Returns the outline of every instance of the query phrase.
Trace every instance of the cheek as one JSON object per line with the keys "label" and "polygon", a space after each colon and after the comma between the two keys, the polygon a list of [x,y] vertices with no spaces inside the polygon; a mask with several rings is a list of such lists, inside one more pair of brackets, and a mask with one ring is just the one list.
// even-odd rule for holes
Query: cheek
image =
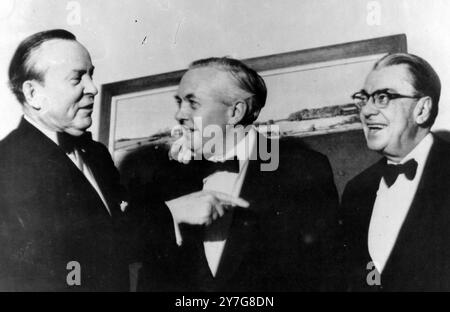
{"label": "cheek", "polygon": [[209,103],[198,109],[197,111],[193,112],[192,116],[193,122],[197,129],[201,129],[203,130],[210,125],[218,126],[222,128],[226,124],[228,120],[227,115],[227,107],[223,104]]}
{"label": "cheek", "polygon": [[209,111],[198,111],[193,114],[192,113],[193,122],[194,124],[197,129],[202,129],[202,131],[206,127],[212,124],[216,124],[216,122],[214,114]]}
{"label": "cheek", "polygon": [[212,124],[217,125],[221,127],[227,124],[228,122],[228,118],[226,109],[223,109],[221,106],[221,109],[216,110],[213,112],[212,112],[207,116],[208,120],[208,124]]}
{"label": "cheek", "polygon": [[78,103],[83,97],[83,93],[81,88],[70,88],[61,88],[52,90],[46,94],[54,106],[58,106],[61,111],[66,110],[64,111],[73,112],[78,108]]}
{"label": "cheek", "polygon": [[394,136],[399,136],[406,131],[407,131],[410,122],[409,117],[409,112],[404,110],[399,110],[394,113],[396,114],[391,114],[389,117],[391,132]]}
{"label": "cheek", "polygon": [[60,98],[62,97],[57,95],[59,94],[50,93],[50,92],[45,94],[39,99],[41,100],[42,112],[44,112],[50,115],[58,115],[60,116],[64,114],[67,109],[66,105],[65,104],[64,98]]}
{"label": "cheek", "polygon": [[65,103],[70,103],[73,105],[78,102],[83,98],[83,89],[81,85],[72,85],[68,83],[54,89],[54,96],[60,98],[62,101],[63,99]]}

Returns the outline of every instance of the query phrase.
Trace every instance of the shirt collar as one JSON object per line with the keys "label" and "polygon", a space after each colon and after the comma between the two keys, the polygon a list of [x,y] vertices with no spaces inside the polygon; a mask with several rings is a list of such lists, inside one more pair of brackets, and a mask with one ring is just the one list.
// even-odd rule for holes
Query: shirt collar
{"label": "shirt collar", "polygon": [[[233,159],[234,157],[238,158],[241,168],[243,163],[249,159],[253,152],[254,147],[256,142],[257,134],[257,130],[252,126],[248,132],[243,139],[230,149],[226,152],[225,156],[213,156],[207,159],[208,161],[217,162],[223,162],[227,160]],[[241,131],[245,131],[243,128]]]}
{"label": "shirt collar", "polygon": [[56,132],[48,129],[34,121],[33,119],[26,115],[24,115],[24,119],[36,128],[50,139],[56,144],[58,145],[57,134]]}

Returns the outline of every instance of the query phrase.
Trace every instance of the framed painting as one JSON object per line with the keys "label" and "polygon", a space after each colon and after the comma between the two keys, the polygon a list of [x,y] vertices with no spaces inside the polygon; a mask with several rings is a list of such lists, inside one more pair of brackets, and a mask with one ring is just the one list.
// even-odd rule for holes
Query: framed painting
{"label": "framed painting", "polygon": [[[362,88],[364,79],[376,60],[388,53],[407,52],[406,35],[400,34],[390,36],[321,47],[253,58],[242,60],[248,65],[259,72],[266,82],[268,93],[266,104],[255,124],[261,132],[266,131],[268,125],[277,124],[279,131],[267,135],[306,137],[323,134],[342,132],[361,128],[358,111],[351,101],[350,95]],[[176,124],[174,117],[176,106],[173,98],[180,80],[185,70],[172,72],[115,82],[102,85],[101,92],[100,123],[99,140],[108,147],[115,161],[139,147],[152,144],[164,144],[170,141],[171,128]]]}

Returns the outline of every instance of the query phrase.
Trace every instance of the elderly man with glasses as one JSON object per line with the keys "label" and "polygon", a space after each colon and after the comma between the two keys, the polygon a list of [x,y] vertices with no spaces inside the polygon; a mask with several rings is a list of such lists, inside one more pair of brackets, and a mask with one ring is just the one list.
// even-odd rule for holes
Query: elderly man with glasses
{"label": "elderly man with glasses", "polygon": [[366,79],[363,89],[352,96],[359,109],[368,148],[378,152],[384,156],[381,160],[351,180],[346,186],[341,203],[342,227],[344,236],[343,271],[348,291],[450,291],[450,182],[450,145],[432,134],[430,130],[437,116],[441,85],[438,75],[426,61],[415,55],[399,53],[385,56],[376,63]]}

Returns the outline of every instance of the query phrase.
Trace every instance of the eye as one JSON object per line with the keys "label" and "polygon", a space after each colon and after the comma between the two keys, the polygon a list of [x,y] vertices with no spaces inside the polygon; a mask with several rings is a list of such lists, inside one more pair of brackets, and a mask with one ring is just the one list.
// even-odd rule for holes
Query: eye
{"label": "eye", "polygon": [[355,105],[360,108],[366,104],[368,100],[368,96],[363,93],[357,93],[353,95],[352,98]]}
{"label": "eye", "polygon": [[75,77],[74,76],[71,80],[72,83],[77,84],[81,82],[81,77],[79,76]]}
{"label": "eye", "polygon": [[368,101],[368,96],[367,96],[363,94],[359,95],[356,97],[356,98],[361,101],[366,102]]}
{"label": "eye", "polygon": [[389,97],[388,94],[384,93],[380,93],[376,95],[377,101],[381,103],[387,103],[389,101]]}
{"label": "eye", "polygon": [[363,101],[368,99],[368,96],[364,93],[362,92],[358,92],[354,94],[353,93],[352,98],[355,100],[361,100]]}
{"label": "eye", "polygon": [[189,102],[191,109],[195,110],[199,108],[200,104],[197,102],[193,100],[190,100]]}

